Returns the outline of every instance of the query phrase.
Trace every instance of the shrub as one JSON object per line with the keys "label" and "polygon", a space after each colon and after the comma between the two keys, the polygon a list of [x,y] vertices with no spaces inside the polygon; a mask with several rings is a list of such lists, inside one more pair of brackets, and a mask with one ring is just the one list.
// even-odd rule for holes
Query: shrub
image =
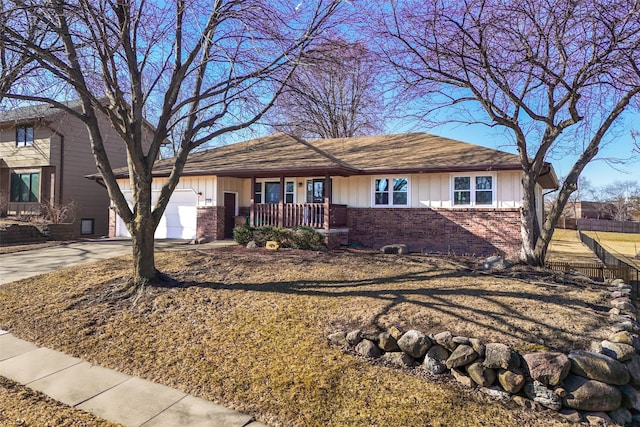
{"label": "shrub", "polygon": [[253,237],[255,229],[252,227],[247,225],[238,226],[234,227],[233,232],[233,238],[238,244],[245,246],[251,241],[255,239]]}
{"label": "shrub", "polygon": [[324,246],[324,236],[313,228],[307,227],[297,227],[293,229],[288,229],[269,226],[264,226],[255,228],[246,225],[238,226],[233,229],[233,239],[241,245],[246,246],[251,240],[255,241],[258,246],[264,247],[267,241],[276,241],[283,248],[291,248],[308,250]]}
{"label": "shrub", "polygon": [[298,249],[303,249],[307,250],[312,249],[319,247],[324,246],[325,242],[324,236],[316,230],[310,227],[304,227],[303,226],[294,228],[291,232],[292,247]]}
{"label": "shrub", "polygon": [[281,247],[288,247],[287,244],[289,240],[289,230],[272,226],[263,226],[256,229],[253,234],[253,239],[258,246],[264,247],[267,241],[277,241]]}

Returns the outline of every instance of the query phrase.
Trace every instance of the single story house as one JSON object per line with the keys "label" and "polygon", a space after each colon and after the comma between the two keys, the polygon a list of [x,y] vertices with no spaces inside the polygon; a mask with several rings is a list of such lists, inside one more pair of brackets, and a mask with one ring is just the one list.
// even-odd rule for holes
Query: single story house
{"label": "single story house", "polygon": [[[517,155],[425,133],[415,133],[335,139],[307,140],[281,133],[265,137],[194,153],[190,157],[156,234],[157,238],[204,238],[210,240],[230,238],[238,217],[245,217],[251,225],[271,225],[283,227],[310,226],[325,232],[331,246],[350,244],[378,248],[385,244],[404,243],[413,251],[483,255],[500,254],[513,257],[519,252],[521,243],[520,222],[522,199],[521,166]],[[543,218],[543,190],[558,187],[552,165],[548,164],[536,187],[539,220]],[[173,159],[159,160],[154,170],[154,186],[156,195],[170,173]],[[111,211],[110,236],[128,236],[126,227]],[[116,170],[122,192],[130,199],[131,191],[126,169]]]}

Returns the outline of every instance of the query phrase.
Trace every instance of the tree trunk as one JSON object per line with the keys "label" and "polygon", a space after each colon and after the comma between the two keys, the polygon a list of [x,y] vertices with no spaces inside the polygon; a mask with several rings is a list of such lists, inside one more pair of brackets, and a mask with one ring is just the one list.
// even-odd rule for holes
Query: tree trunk
{"label": "tree trunk", "polygon": [[155,227],[150,216],[142,215],[139,212],[136,216],[132,234],[133,268],[133,283],[138,286],[147,284],[152,282],[156,279],[158,274],[155,265],[155,256],[154,237]]}
{"label": "tree trunk", "polygon": [[521,261],[529,265],[539,266],[544,263],[544,256],[536,247],[537,240],[539,234],[535,198],[535,179],[531,174],[523,173],[522,181],[523,187],[523,201],[521,219],[521,225],[522,247],[520,257]]}

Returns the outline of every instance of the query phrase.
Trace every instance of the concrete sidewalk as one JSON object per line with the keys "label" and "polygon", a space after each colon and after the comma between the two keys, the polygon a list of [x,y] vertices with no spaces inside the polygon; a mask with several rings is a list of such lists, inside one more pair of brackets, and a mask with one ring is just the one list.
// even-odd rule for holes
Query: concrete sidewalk
{"label": "concrete sidewalk", "polygon": [[106,420],[129,426],[160,427],[191,426],[242,427],[267,427],[248,416],[171,388],[136,377],[132,377],[113,370],[94,365],[63,353],[45,348],[40,348],[29,342],[17,338],[6,331],[0,330],[0,375],[39,391],[63,403],[86,411]]}

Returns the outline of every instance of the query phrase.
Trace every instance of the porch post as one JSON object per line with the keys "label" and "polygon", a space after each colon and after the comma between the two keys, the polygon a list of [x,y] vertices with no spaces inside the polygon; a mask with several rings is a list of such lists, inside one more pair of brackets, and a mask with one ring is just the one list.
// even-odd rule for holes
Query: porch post
{"label": "porch post", "polygon": [[331,185],[331,179],[329,173],[326,173],[325,177],[324,188],[325,192],[324,197],[324,222],[323,226],[325,230],[329,231],[330,227],[330,207],[332,190]]}
{"label": "porch post", "polygon": [[250,213],[249,226],[255,226],[255,190],[256,178],[254,174],[251,178],[250,200]]}
{"label": "porch post", "polygon": [[280,194],[278,208],[278,227],[284,227],[284,210],[285,188],[285,179],[284,175],[280,175]]}

